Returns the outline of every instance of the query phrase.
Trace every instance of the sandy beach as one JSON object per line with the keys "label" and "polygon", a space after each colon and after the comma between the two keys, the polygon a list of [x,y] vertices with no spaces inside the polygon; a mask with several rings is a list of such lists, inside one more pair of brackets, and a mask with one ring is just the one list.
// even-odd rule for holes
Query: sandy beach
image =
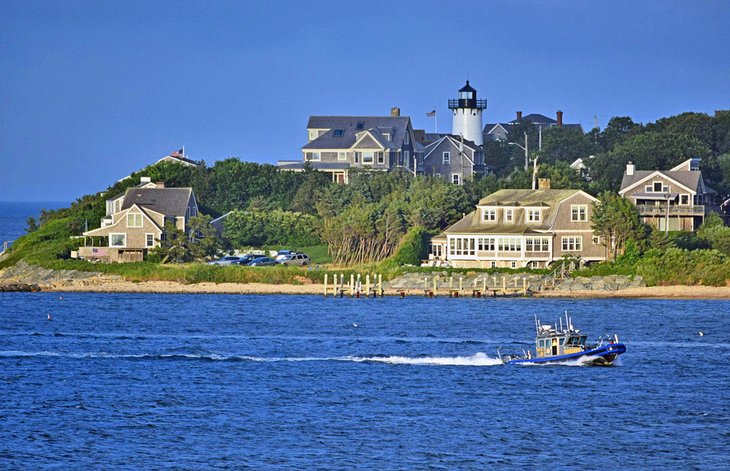
{"label": "sandy beach", "polygon": [[[187,284],[165,281],[130,282],[121,280],[98,282],[90,282],[81,280],[70,283],[60,283],[43,287],[43,291],[60,292],[152,293],[227,294],[254,294],[323,295],[324,289],[323,284],[280,285],[253,283],[244,284],[230,283],[209,283]],[[578,291],[550,291],[534,293],[533,297],[601,298],[646,298],[669,299],[730,299],[730,287],[688,286],[657,286],[631,288],[615,291],[586,290]],[[406,296],[423,296],[423,290],[405,290]],[[386,289],[384,294],[388,296],[399,296],[402,290]],[[471,291],[464,290],[464,296],[471,296]],[[447,292],[440,293],[436,296],[448,296]]]}

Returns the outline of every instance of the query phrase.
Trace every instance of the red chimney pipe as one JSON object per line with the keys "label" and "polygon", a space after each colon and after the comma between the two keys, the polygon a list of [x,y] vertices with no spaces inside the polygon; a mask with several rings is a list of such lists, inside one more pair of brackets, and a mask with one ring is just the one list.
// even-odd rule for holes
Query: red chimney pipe
{"label": "red chimney pipe", "polygon": [[557,125],[558,127],[562,127],[563,125],[563,113],[562,111],[558,111],[556,112],[557,118]]}
{"label": "red chimney pipe", "polygon": [[523,115],[522,111],[516,111],[516,120],[521,120],[522,118],[522,113]]}

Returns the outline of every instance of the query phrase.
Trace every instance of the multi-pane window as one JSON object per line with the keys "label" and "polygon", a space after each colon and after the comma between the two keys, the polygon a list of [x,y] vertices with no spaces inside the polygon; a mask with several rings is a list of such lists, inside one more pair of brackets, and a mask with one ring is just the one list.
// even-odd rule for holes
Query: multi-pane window
{"label": "multi-pane window", "polygon": [[540,222],[541,218],[541,211],[538,209],[530,209],[528,208],[526,212],[528,222]]}
{"label": "multi-pane window", "polygon": [[496,221],[496,209],[490,208],[487,208],[483,209],[483,221]]}
{"label": "multi-pane window", "polygon": [[525,239],[525,252],[549,252],[549,238],[541,237],[529,237]]}
{"label": "multi-pane window", "polygon": [[450,152],[443,152],[442,155],[442,163],[445,164],[449,164],[450,162]]}
{"label": "multi-pane window", "polygon": [[512,209],[505,209],[504,213],[505,215],[505,221],[508,222],[512,222],[514,217],[514,210]]}
{"label": "multi-pane window", "polygon": [[461,181],[460,179],[460,175],[455,173],[453,174],[452,175],[452,183],[458,185],[459,185]]}
{"label": "multi-pane window", "polygon": [[583,222],[587,221],[587,205],[571,205],[571,222]]}
{"label": "multi-pane window", "polygon": [[403,153],[405,164],[406,166],[410,165],[410,151],[407,150],[403,152]]}
{"label": "multi-pane window", "polygon": [[311,161],[319,161],[321,160],[319,152],[308,152],[305,154],[306,160]]}
{"label": "multi-pane window", "polygon": [[476,244],[474,238],[460,238],[458,237],[456,238],[449,239],[449,255],[475,255]]}
{"label": "multi-pane window", "polygon": [[131,214],[127,214],[127,227],[130,228],[138,228],[143,226],[142,214],[140,213],[129,213]]}
{"label": "multi-pane window", "polygon": [[582,237],[578,236],[565,236],[561,238],[562,246],[562,250],[565,252],[575,252],[582,251]]}
{"label": "multi-pane window", "polygon": [[148,233],[146,235],[146,242],[145,246],[148,247],[153,247],[154,245],[154,234]]}
{"label": "multi-pane window", "polygon": [[383,164],[384,162],[384,153],[382,152],[378,152],[376,153],[377,157],[377,163],[379,164]]}
{"label": "multi-pane window", "polygon": [[341,161],[346,161],[347,159],[347,153],[345,152],[339,152],[337,153],[338,157],[338,160]]}
{"label": "multi-pane window", "polygon": [[501,252],[517,252],[521,251],[521,239],[516,237],[499,237],[498,240],[498,250]]}
{"label": "multi-pane window", "polygon": [[359,163],[360,162],[362,153],[357,151],[354,154],[354,161],[355,163]]}
{"label": "multi-pane window", "polygon": [[495,239],[493,238],[478,238],[477,241],[477,246],[479,251],[494,251],[495,249]]}

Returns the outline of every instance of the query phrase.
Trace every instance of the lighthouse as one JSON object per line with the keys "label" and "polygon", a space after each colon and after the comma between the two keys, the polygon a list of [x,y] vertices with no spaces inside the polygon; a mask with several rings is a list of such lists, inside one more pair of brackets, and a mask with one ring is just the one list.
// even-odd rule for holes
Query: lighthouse
{"label": "lighthouse", "polygon": [[486,109],[487,104],[485,99],[477,100],[477,91],[472,87],[467,79],[466,85],[458,91],[458,99],[449,99],[448,105],[453,114],[452,134],[456,136],[462,136],[466,140],[472,141],[477,145],[483,145],[482,126],[482,112]]}

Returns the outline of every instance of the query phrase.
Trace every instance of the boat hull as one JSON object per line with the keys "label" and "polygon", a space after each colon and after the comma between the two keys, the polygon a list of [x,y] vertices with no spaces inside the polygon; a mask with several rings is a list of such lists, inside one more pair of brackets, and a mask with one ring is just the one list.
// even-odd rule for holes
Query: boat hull
{"label": "boat hull", "polygon": [[626,346],[622,343],[612,343],[593,349],[571,354],[544,357],[512,359],[505,362],[507,364],[553,364],[566,363],[584,360],[586,364],[602,366],[608,366],[612,364],[619,355],[626,352]]}

